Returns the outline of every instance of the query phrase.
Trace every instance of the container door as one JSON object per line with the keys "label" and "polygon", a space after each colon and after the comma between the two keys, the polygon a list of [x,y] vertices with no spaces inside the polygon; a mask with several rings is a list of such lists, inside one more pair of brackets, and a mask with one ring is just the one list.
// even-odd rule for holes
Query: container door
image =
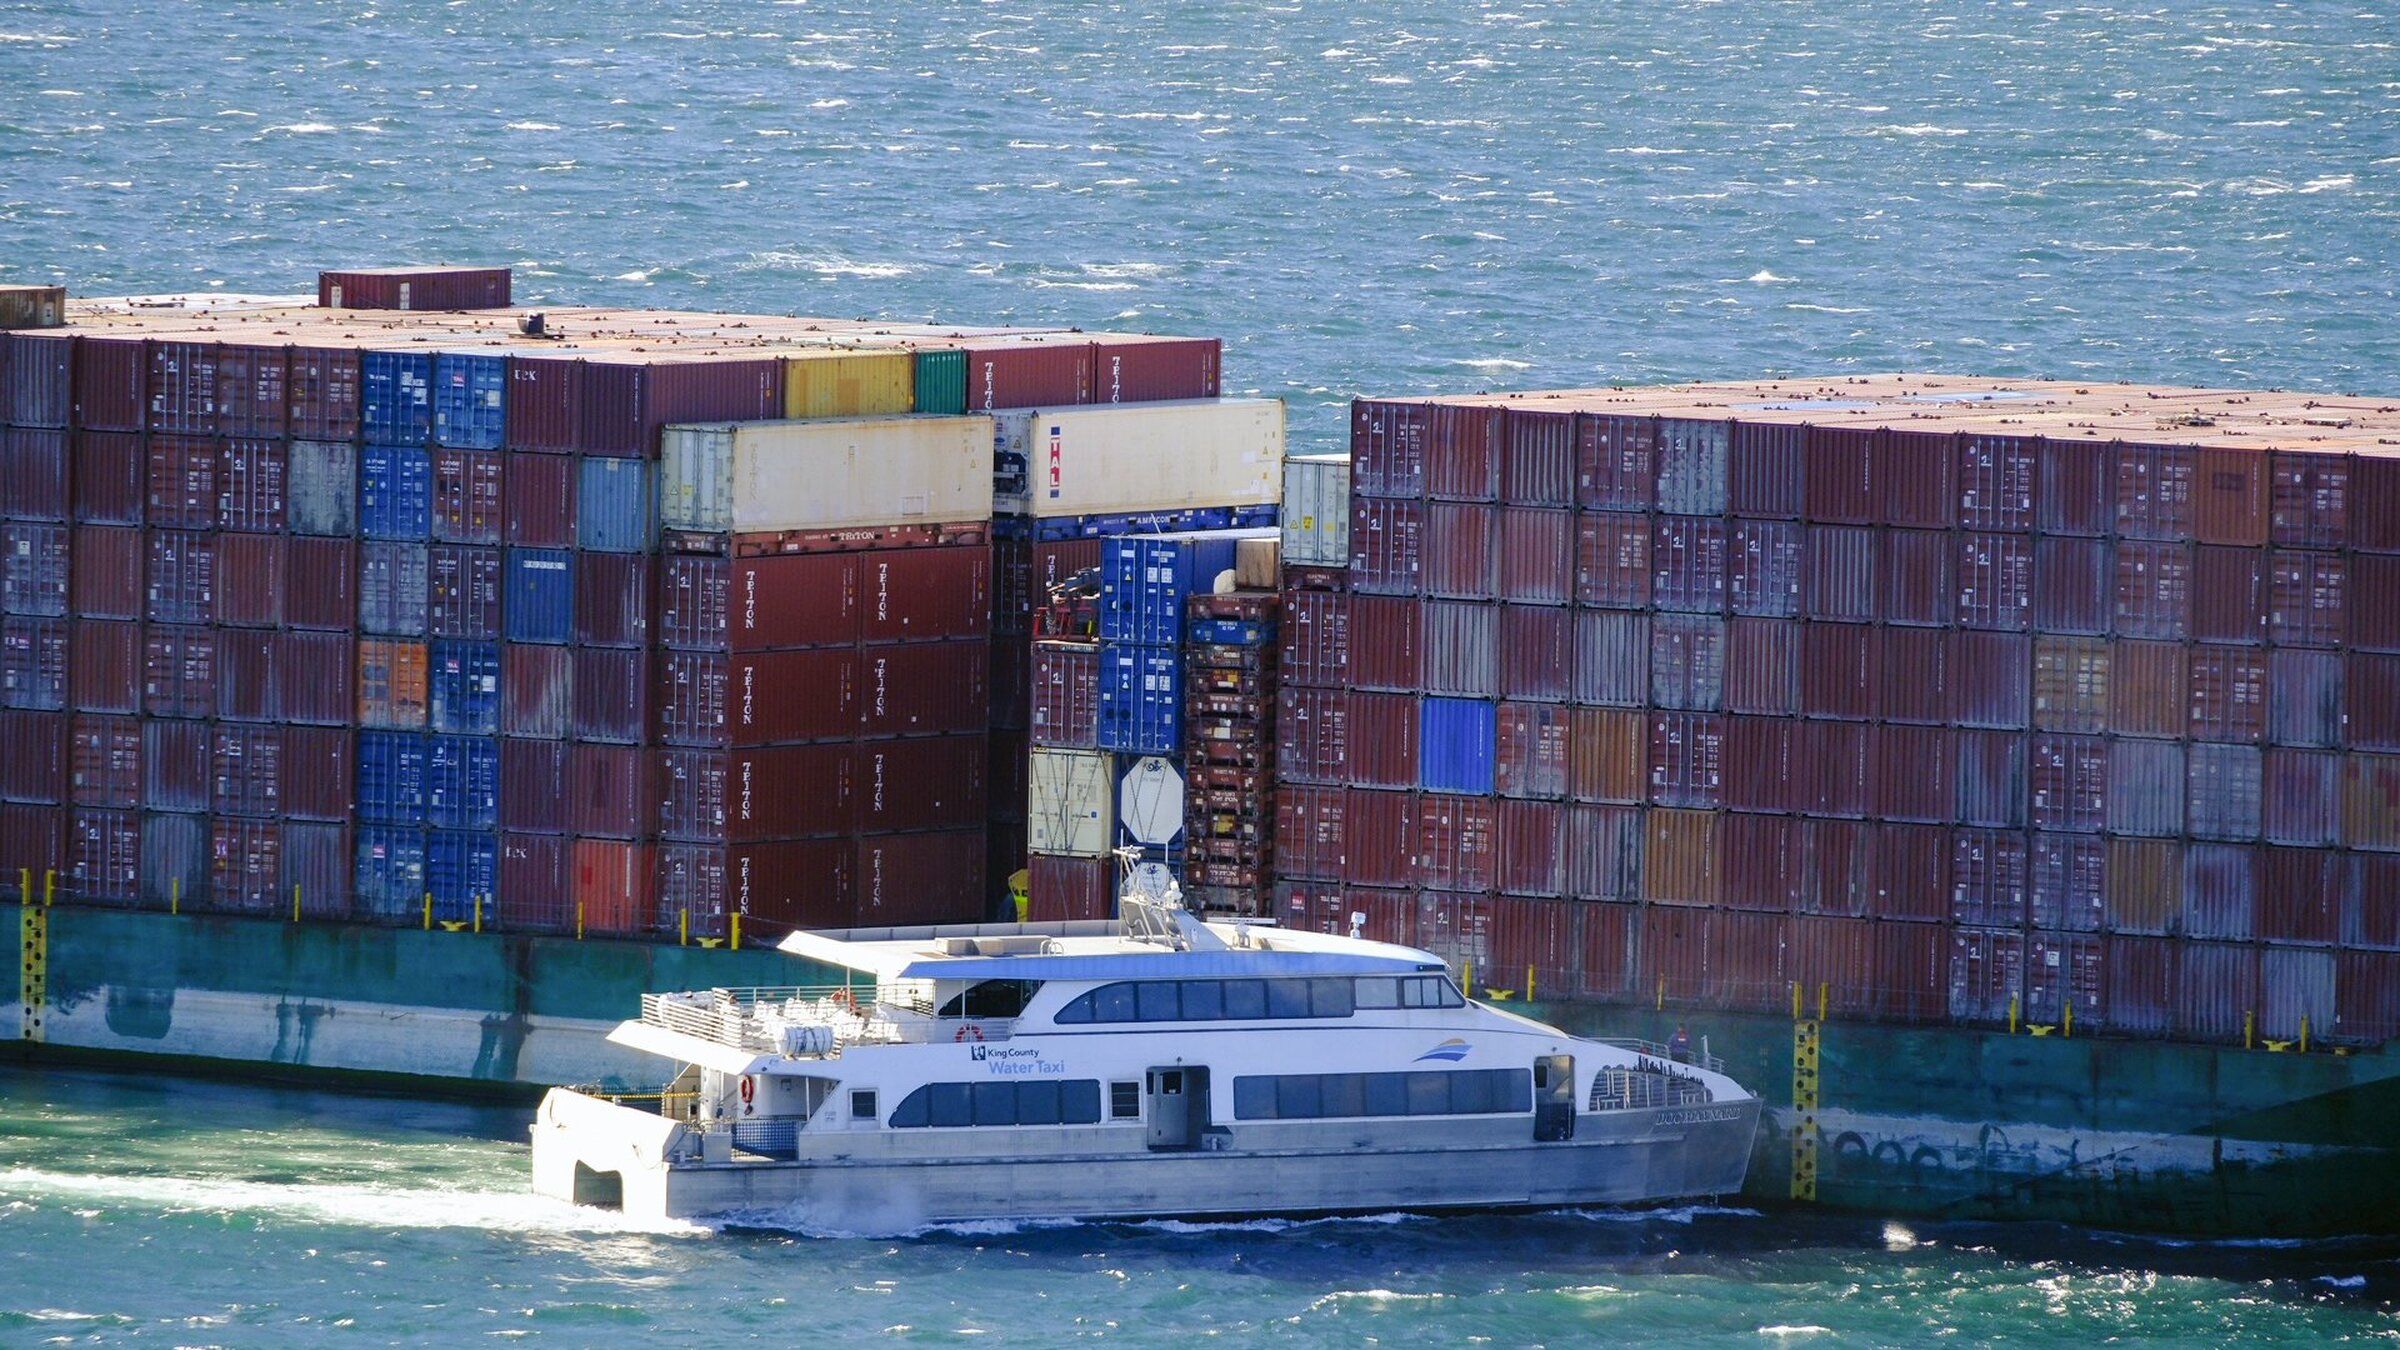
{"label": "container door", "polygon": [[1540,1142],[1558,1142],[1572,1139],[1575,1125],[1574,1072],[1573,1056],[1538,1056],[1533,1067],[1535,1114],[1535,1141]]}
{"label": "container door", "polygon": [[1174,1067],[1149,1069],[1146,1078],[1148,1145],[1152,1150],[1186,1150],[1196,1148],[1208,1123],[1207,1080],[1206,1069]]}

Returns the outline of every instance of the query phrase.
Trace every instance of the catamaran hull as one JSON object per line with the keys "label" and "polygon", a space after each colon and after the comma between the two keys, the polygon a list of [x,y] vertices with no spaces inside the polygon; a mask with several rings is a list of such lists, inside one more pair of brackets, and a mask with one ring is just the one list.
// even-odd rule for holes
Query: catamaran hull
{"label": "catamaran hull", "polygon": [[1127,1151],[1125,1126],[1061,1129],[1009,1152],[937,1153],[971,1144],[894,1130],[847,1154],[786,1160],[669,1161],[681,1125],[562,1089],[549,1094],[532,1130],[536,1190],[562,1200],[620,1204],[629,1215],[660,1219],[765,1223],[813,1231],[886,1234],[936,1225],[989,1220],[1132,1219],[1433,1210],[1617,1206],[1738,1194],[1742,1185],[1760,1110],[1755,1100],[1579,1116],[1572,1141],[1535,1143],[1527,1116],[1503,1121],[1236,1123],[1216,1150]]}

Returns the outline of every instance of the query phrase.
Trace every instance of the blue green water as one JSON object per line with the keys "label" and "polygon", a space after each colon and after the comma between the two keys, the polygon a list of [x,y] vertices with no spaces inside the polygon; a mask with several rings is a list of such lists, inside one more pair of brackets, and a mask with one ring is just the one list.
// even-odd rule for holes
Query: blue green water
{"label": "blue green water", "polygon": [[1699,1207],[1639,1214],[1187,1224],[984,1226],[879,1239],[646,1227],[527,1194],[522,1112],[196,1082],[8,1069],[0,1082],[0,1343],[219,1345],[459,1343],[496,1335],[562,1345],[955,1341],[984,1334],[1027,1345],[1089,1340],[1164,1346],[1208,1336],[1293,1344],[1836,1344],[2325,1342],[2400,1339],[2400,1250],[2388,1244],[2178,1246],[2044,1228],[1925,1226]]}
{"label": "blue green water", "polygon": [[[410,261],[511,262],[525,299],[1200,331],[1225,335],[1229,387],[1290,397],[1302,444],[1335,445],[1352,394],[1901,368],[2400,392],[2400,8],[2368,2],[2076,4],[1830,0],[1126,4],[483,0],[375,6],[358,0],[0,0],[0,281],[65,281],[80,293],[305,290],[316,268]],[[388,1342],[937,1338],[1185,1340],[1203,1334],[1304,1342],[2157,1343],[2400,1337],[2400,1274],[2384,1246],[2178,1246],[2045,1229],[1932,1228],[1716,1209],[1618,1216],[937,1232],[890,1241],[637,1229],[527,1196],[519,1116],[440,1105],[68,1074],[0,1074],[0,1344]]]}

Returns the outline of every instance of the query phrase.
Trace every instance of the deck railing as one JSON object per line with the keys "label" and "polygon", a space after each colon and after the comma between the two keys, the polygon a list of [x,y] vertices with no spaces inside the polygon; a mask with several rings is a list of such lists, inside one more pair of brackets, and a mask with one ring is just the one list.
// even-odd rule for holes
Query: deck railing
{"label": "deck railing", "polygon": [[1724,1060],[1697,1047],[1688,1048],[1679,1056],[1666,1045],[1639,1038],[1627,1037],[1602,1037],[1599,1042],[1671,1063],[1681,1063],[1718,1073],[1724,1072]]}
{"label": "deck railing", "polygon": [[837,1058],[848,1044],[919,1044],[955,1041],[999,1041],[1009,1039],[1014,1019],[937,1017],[908,1004],[877,1004],[871,988],[833,985],[741,987],[641,996],[641,1022],[755,1054],[786,1054],[792,1045],[786,1034],[793,1028],[827,1028],[831,1043],[807,1051],[812,1058]]}

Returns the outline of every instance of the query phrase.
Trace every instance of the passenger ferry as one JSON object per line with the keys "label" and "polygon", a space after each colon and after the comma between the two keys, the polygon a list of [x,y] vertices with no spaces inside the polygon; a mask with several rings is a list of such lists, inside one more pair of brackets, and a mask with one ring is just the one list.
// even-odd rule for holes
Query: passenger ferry
{"label": "passenger ferry", "polygon": [[544,1195],[666,1219],[761,1220],[828,1232],[885,1233],[970,1220],[1193,1217],[1617,1205],[1738,1193],[1749,1161],[1761,1104],[1705,1054],[1635,1042],[1585,1040],[1465,996],[1432,954],[1349,935],[1297,932],[1254,921],[1203,922],[1171,891],[1122,898],[1122,921],[795,933],[782,949],[846,973],[843,985],[651,994],[610,1039],[673,1064],[664,1092],[643,1100],[561,1088],[547,1094],[532,1130],[535,1187]]}

